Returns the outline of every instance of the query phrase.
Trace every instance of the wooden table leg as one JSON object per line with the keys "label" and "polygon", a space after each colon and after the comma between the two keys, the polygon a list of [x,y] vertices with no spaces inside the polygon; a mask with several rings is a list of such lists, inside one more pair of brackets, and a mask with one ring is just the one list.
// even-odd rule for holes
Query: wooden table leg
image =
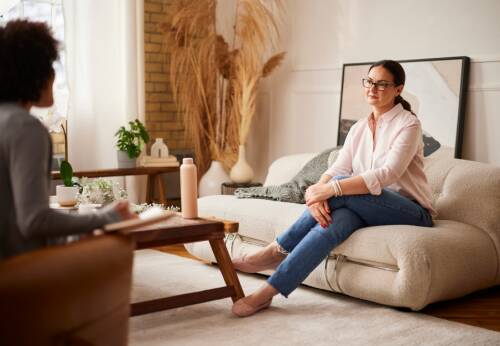
{"label": "wooden table leg", "polygon": [[163,181],[163,178],[161,174],[159,174],[155,176],[156,185],[155,186],[157,187],[159,194],[159,203],[165,205],[163,206],[167,206],[167,202],[165,189]]}
{"label": "wooden table leg", "polygon": [[227,251],[227,249],[222,239],[216,239],[214,240],[210,240],[210,244],[213,252],[215,256],[221,272],[225,281],[227,286],[233,287],[233,294],[231,297],[234,303],[245,296],[230,257]]}
{"label": "wooden table leg", "polygon": [[147,174],[146,196],[146,203],[148,203],[149,204],[154,202],[154,179],[155,175],[154,175],[149,174],[148,176]]}

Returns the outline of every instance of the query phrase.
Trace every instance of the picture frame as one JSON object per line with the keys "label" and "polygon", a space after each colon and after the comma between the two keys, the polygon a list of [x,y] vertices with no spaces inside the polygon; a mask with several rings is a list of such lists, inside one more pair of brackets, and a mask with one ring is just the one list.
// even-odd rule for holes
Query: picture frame
{"label": "picture frame", "polygon": [[[406,82],[401,96],[412,105],[412,111],[417,115],[422,125],[424,146],[424,156],[428,156],[438,151],[447,157],[461,158],[466,100],[466,94],[469,76],[470,58],[465,56],[404,60],[399,60],[406,73]],[[373,62],[343,64],[337,145],[343,145],[350,127],[357,121],[371,114],[371,106],[365,101],[364,90],[361,79],[367,77],[369,68]]]}

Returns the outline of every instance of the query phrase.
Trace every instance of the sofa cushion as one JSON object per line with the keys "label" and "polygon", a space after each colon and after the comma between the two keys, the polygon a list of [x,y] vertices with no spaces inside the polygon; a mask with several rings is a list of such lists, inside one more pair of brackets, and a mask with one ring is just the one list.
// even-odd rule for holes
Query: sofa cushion
{"label": "sofa cushion", "polygon": [[214,216],[229,220],[234,220],[239,222],[239,229],[238,234],[260,240],[266,243],[270,243],[275,239],[276,235],[282,232],[298,218],[305,208],[305,204],[300,204],[258,199],[239,199],[231,195],[215,195],[211,196],[206,196],[198,199],[199,214],[202,216]]}
{"label": "sofa cushion", "polygon": [[268,173],[264,182],[264,186],[276,185],[280,185],[289,182],[305,165],[308,162],[319,153],[305,153],[303,154],[298,154],[286,156],[279,158],[272,163],[268,170]]}

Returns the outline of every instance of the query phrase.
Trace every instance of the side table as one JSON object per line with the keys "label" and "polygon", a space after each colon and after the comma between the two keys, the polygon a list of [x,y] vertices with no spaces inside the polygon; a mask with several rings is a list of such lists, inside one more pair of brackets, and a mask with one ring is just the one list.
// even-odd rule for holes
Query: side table
{"label": "side table", "polygon": [[[178,167],[137,167],[133,168],[121,168],[107,169],[83,171],[76,171],[72,174],[77,177],[85,177],[89,178],[106,177],[128,176],[143,175],[147,175],[147,190],[146,199],[147,203],[154,203],[153,199],[155,188],[158,190],[159,198],[159,203],[167,205],[167,201],[166,197],[165,188],[161,174],[173,172],[178,172],[180,168]],[[61,179],[60,173],[54,170],[51,174],[52,180]]]}
{"label": "side table", "polygon": [[236,189],[240,188],[257,187],[262,186],[262,183],[257,182],[243,183],[225,182],[221,184],[221,194],[224,195],[232,195]]}

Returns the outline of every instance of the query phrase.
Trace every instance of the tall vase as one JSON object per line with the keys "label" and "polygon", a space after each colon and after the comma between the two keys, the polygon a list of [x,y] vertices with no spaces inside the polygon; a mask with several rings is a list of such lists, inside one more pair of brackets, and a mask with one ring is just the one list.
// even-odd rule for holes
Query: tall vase
{"label": "tall vase", "polygon": [[229,177],[220,161],[212,161],[208,171],[204,174],[199,183],[199,189],[198,189],[200,197],[211,195],[221,195],[221,187],[222,183],[230,181]]}
{"label": "tall vase", "polygon": [[254,177],[254,172],[253,170],[246,160],[246,153],[244,145],[239,145],[239,151],[238,160],[235,165],[231,168],[230,175],[231,180],[236,183],[246,183],[251,182]]}

